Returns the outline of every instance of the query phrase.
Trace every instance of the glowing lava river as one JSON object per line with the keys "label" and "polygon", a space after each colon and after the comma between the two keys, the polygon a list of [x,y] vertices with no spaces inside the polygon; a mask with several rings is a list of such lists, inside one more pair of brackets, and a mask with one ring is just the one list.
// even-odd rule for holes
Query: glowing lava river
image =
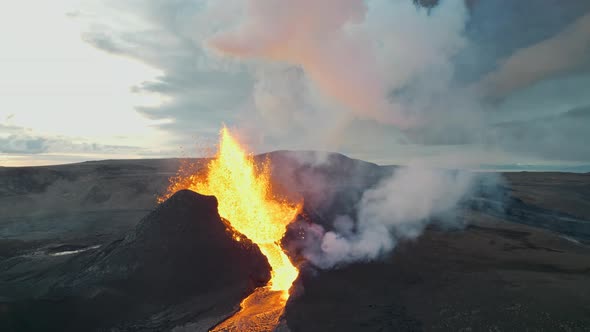
{"label": "glowing lava river", "polygon": [[217,154],[208,164],[204,172],[178,177],[173,180],[168,192],[173,193],[181,189],[189,189],[205,195],[213,195],[217,197],[219,214],[231,224],[234,232],[233,237],[238,242],[241,236],[245,236],[258,245],[259,249],[266,257],[271,267],[271,279],[267,286],[258,289],[241,302],[241,308],[238,312],[212,329],[212,331],[271,331],[276,327],[283,312],[289,295],[289,289],[299,273],[281,247],[280,242],[288,224],[292,222],[301,209],[301,202],[289,202],[276,196],[272,191],[270,177],[270,165],[268,161],[259,168],[254,160],[229,133],[228,129],[224,127],[221,132],[219,147]]}

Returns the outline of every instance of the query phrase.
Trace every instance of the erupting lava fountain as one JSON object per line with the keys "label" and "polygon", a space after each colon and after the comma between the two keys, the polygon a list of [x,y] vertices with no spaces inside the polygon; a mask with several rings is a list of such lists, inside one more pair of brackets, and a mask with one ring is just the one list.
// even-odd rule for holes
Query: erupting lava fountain
{"label": "erupting lava fountain", "polygon": [[213,195],[217,197],[219,214],[231,224],[234,239],[239,241],[241,236],[245,236],[258,245],[261,251],[266,257],[272,269],[270,282],[267,286],[256,291],[242,302],[240,312],[219,325],[213,330],[258,330],[264,326],[276,325],[289,296],[289,289],[299,273],[281,247],[280,242],[286,230],[286,226],[293,221],[302,208],[302,202],[291,202],[280,198],[273,192],[270,177],[270,164],[268,160],[258,167],[252,155],[247,154],[225,126],[221,131],[221,136],[217,154],[209,163],[205,171],[194,174],[177,176],[171,182],[168,192],[168,196],[181,189],[189,189],[207,195]]}

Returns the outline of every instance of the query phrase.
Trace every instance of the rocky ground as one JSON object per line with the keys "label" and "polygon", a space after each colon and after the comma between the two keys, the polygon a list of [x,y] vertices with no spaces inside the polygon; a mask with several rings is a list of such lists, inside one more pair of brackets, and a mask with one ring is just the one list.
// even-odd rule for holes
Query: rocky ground
{"label": "rocky ground", "polygon": [[[158,331],[204,331],[235,310],[243,296],[268,279],[268,267],[256,248],[244,243],[238,245],[228,235],[212,199],[189,192],[181,192],[157,208],[156,197],[164,193],[169,180],[182,162],[174,160],[104,161],[61,166],[25,168],[0,168],[0,331],[93,330]],[[585,331],[590,329],[590,174],[548,173],[485,174],[483,182],[494,180],[494,190],[480,190],[462,207],[465,228],[448,230],[433,225],[418,239],[401,243],[390,257],[378,262],[351,265],[323,272],[303,263],[302,272],[288,304],[281,329],[295,331],[526,331]],[[305,197],[305,217],[323,224],[338,214],[350,213],[362,192],[396,169],[332,155],[322,164],[309,162],[309,153],[295,154],[283,152],[269,154],[275,178],[286,194],[294,190]],[[203,163],[192,159],[194,168]]]}

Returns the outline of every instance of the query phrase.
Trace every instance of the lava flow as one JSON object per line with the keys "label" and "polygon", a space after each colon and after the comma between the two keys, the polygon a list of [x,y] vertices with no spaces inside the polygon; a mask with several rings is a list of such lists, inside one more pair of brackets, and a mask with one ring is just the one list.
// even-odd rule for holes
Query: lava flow
{"label": "lava flow", "polygon": [[252,156],[247,154],[225,126],[221,132],[219,149],[215,157],[209,163],[204,173],[177,177],[170,186],[169,194],[181,189],[189,189],[207,195],[217,196],[219,215],[227,220],[238,234],[232,234],[238,242],[241,236],[245,236],[258,245],[261,251],[266,257],[272,269],[270,283],[265,287],[257,290],[242,302],[240,311],[216,327],[213,331],[230,331],[267,330],[276,325],[283,312],[289,293],[289,289],[300,272],[291,262],[280,246],[280,241],[284,234],[287,226],[294,219],[301,209],[302,203],[293,203],[277,197],[272,191],[270,177],[270,166],[268,160],[261,167],[257,166]]}

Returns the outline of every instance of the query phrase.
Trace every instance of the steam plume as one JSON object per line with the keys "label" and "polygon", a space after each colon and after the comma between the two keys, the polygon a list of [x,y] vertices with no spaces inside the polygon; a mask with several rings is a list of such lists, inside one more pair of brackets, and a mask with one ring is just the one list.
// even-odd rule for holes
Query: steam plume
{"label": "steam plume", "polygon": [[360,30],[358,25],[364,21],[367,9],[364,0],[326,0],[322,1],[308,0],[293,1],[283,0],[249,0],[247,8],[247,18],[234,30],[218,34],[209,41],[210,46],[221,53],[241,58],[258,58],[283,62],[301,66],[309,77],[323,93],[342,103],[360,117],[375,119],[386,123],[402,125],[406,122],[386,99],[387,90],[376,63],[376,56],[373,52],[371,41]]}
{"label": "steam plume", "polygon": [[[417,9],[412,1],[360,0],[248,0],[236,28],[221,31],[207,40],[209,48],[224,56],[246,61],[254,65],[257,82],[254,88],[254,99],[259,112],[270,116],[266,109],[272,110],[273,129],[282,117],[288,119],[287,129],[297,123],[303,128],[313,127],[311,135],[323,134],[333,141],[342,141],[353,118],[378,122],[395,130],[413,128],[427,138],[437,133],[423,128],[426,121],[445,128],[436,132],[450,132],[440,123],[448,123],[449,113],[459,114],[471,104],[463,101],[440,103],[441,98],[451,99],[453,67],[450,59],[466,44],[462,33],[468,16],[463,0],[444,1],[432,12]],[[449,172],[421,166],[400,168],[376,186],[364,192],[353,215],[341,215],[334,219],[329,232],[316,224],[309,225],[303,251],[308,260],[319,267],[328,268],[341,264],[375,259],[392,250],[399,239],[418,237],[433,218],[454,221],[455,208],[473,188],[473,175],[466,172]],[[319,180],[310,184],[320,192],[328,191]],[[325,102],[315,94],[315,88],[339,107]],[[405,91],[406,98],[392,98],[400,90]],[[400,140],[406,139],[407,131],[400,133]],[[306,116],[303,111],[309,109],[316,111]],[[295,130],[297,138],[304,136]],[[278,132],[288,132],[279,127]]]}
{"label": "steam plume", "polygon": [[390,177],[383,180],[375,187],[365,191],[359,203],[356,216],[338,216],[333,222],[334,230],[327,232],[315,225],[307,232],[312,235],[305,247],[304,254],[309,261],[322,268],[329,268],[336,265],[359,261],[368,261],[376,259],[389,252],[395,247],[398,240],[418,237],[427,225],[436,218],[445,223],[457,224],[456,207],[474,188],[474,175],[468,172],[455,172],[431,169],[420,166],[400,168]]}

